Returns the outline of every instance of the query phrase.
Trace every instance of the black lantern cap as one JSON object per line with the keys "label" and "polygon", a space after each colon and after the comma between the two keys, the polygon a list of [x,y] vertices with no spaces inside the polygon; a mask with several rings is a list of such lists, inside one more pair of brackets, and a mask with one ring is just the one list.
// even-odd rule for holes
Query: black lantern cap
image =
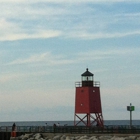
{"label": "black lantern cap", "polygon": [[87,67],[86,72],[85,72],[80,76],[93,76],[93,74],[87,70],[89,69]]}

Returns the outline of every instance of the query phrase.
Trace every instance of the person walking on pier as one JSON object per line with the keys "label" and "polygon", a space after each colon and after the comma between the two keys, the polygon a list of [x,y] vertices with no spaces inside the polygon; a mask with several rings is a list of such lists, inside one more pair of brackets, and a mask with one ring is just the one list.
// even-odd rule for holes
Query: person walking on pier
{"label": "person walking on pier", "polygon": [[15,122],[12,126],[12,131],[15,131],[16,130],[16,126]]}
{"label": "person walking on pier", "polygon": [[11,138],[12,137],[16,137],[16,126],[15,122],[12,126]]}

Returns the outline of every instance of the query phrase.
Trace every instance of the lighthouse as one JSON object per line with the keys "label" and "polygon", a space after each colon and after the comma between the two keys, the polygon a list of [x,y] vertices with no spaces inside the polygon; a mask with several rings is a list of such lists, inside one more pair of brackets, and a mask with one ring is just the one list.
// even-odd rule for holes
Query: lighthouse
{"label": "lighthouse", "polygon": [[98,82],[94,81],[94,74],[91,73],[87,68],[85,72],[82,74],[81,75],[81,80],[80,82],[76,82],[75,85],[76,90],[75,93],[75,108],[74,121],[74,125],[76,126],[82,123],[83,124],[86,126],[91,126],[95,125],[103,127],[104,123],[103,121],[102,108],[101,104],[100,89],[100,82]]}

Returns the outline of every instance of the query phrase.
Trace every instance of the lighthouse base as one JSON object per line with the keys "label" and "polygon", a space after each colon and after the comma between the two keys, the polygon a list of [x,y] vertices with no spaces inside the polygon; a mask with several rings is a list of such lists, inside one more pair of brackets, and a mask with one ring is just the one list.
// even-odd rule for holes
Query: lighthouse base
{"label": "lighthouse base", "polygon": [[91,115],[92,114],[88,113],[86,114],[75,114],[74,125],[75,126],[81,125],[81,123],[85,125],[86,126],[90,126],[88,127],[93,126],[95,126],[93,125],[103,127],[104,123],[103,122],[103,117],[101,113],[95,113]]}

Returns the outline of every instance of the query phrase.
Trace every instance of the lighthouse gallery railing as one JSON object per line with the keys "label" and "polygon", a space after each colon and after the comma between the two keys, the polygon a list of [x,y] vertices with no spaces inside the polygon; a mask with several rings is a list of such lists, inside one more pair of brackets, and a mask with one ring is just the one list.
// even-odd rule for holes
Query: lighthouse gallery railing
{"label": "lighthouse gallery railing", "polygon": [[[100,87],[100,82],[98,81],[93,81],[93,87]],[[75,82],[75,87],[82,87],[82,82]],[[88,85],[87,84],[87,86],[88,86]]]}

